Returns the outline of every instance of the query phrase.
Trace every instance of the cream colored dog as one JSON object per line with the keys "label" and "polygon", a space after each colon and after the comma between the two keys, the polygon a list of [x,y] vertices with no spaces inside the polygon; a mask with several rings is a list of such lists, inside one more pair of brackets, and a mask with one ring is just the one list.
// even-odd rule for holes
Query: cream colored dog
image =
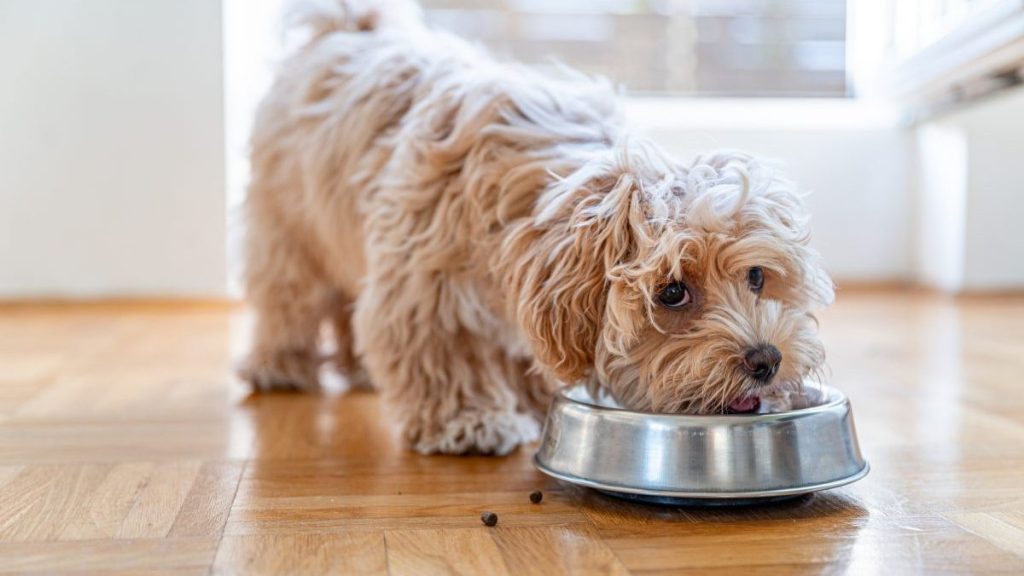
{"label": "cream colored dog", "polygon": [[497,63],[475,47],[421,25],[415,5],[390,3],[364,9],[349,0],[310,4],[298,13],[310,37],[286,62],[255,119],[249,204],[247,289],[257,314],[255,344],[242,373],[258,389],[315,389],[318,385],[318,336],[324,320],[334,328],[336,367],[356,385],[371,383],[382,390],[408,444],[423,453],[505,453],[535,437],[552,391],[562,383],[581,381],[602,388],[624,405],[641,410],[694,413],[756,410],[760,396],[798,385],[822,366],[824,357],[812,312],[832,300],[832,284],[807,245],[806,215],[790,184],[741,153],[721,153],[684,167],[647,140],[628,135],[620,119],[617,99],[607,84],[567,71],[555,78],[521,66]]}

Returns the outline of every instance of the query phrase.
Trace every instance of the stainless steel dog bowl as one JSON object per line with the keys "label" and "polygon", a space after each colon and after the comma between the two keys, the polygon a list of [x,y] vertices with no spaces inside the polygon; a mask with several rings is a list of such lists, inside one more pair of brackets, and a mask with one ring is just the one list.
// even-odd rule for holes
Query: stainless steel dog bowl
{"label": "stainless steel dog bowl", "polygon": [[821,387],[821,404],[802,409],[771,414],[698,416],[644,413],[617,408],[606,400],[595,401],[581,385],[561,390],[549,410],[541,444],[534,460],[540,471],[559,479],[630,499],[669,504],[742,504],[775,500],[842,486],[866,476],[870,468],[859,451],[849,400],[836,389]]}

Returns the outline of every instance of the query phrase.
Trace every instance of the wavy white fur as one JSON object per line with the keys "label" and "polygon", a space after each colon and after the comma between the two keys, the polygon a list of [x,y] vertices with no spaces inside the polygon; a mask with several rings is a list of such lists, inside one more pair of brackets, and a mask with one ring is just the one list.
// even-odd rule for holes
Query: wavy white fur
{"label": "wavy white fur", "polygon": [[[257,116],[252,144],[252,180],[248,200],[248,295],[257,313],[256,342],[242,373],[259,389],[316,388],[320,323],[329,321],[338,344],[334,364],[356,385],[374,385],[384,392],[390,416],[410,446],[424,453],[505,453],[535,438],[552,391],[562,383],[582,380],[609,391],[619,402],[638,409],[685,412],[721,412],[735,397],[791,386],[819,370],[825,360],[812,312],[832,300],[832,285],[808,247],[807,217],[791,184],[742,153],[718,153],[685,167],[648,140],[627,134],[616,97],[608,83],[567,70],[553,77],[519,65],[498,63],[474,46],[420,24],[417,7],[406,2],[323,1],[303,4],[294,14],[309,38],[283,65]],[[740,368],[745,349],[768,342],[782,351],[782,366],[770,387],[750,379]],[[684,281],[696,298],[686,310],[669,310],[658,303],[658,290],[670,281]],[[765,291],[756,295],[747,284],[747,271],[755,265],[765,269]]]}

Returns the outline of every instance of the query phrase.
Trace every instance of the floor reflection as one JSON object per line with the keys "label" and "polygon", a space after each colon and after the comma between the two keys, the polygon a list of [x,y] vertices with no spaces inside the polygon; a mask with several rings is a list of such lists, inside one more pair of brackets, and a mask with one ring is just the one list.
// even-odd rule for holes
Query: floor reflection
{"label": "floor reflection", "polygon": [[566,495],[579,505],[605,538],[610,539],[616,552],[627,557],[644,555],[647,540],[656,539],[659,548],[658,557],[646,558],[647,567],[654,569],[671,569],[673,565],[710,567],[693,558],[693,553],[710,556],[722,552],[729,561],[717,567],[752,568],[762,565],[776,565],[789,554],[794,562],[827,562],[829,571],[844,574],[850,565],[862,532],[869,524],[870,513],[862,503],[844,491],[834,490],[766,504],[743,506],[667,506],[644,504],[624,500],[584,488],[568,487]]}

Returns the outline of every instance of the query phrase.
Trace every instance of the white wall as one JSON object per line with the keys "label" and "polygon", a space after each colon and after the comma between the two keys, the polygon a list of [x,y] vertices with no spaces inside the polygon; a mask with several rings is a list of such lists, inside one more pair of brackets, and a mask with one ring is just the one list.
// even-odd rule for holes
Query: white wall
{"label": "white wall", "polygon": [[158,296],[216,296],[226,292],[221,24],[221,2],[214,0],[1,0],[0,5],[0,219],[0,297]]}
{"label": "white wall", "polygon": [[[1018,88],[933,120],[917,128],[917,140],[925,145],[918,148],[917,209],[918,218],[917,239],[918,268],[922,280],[936,287],[951,291],[981,291],[1019,289],[1024,286],[1024,198],[1024,163],[1024,89]],[[950,257],[944,246],[959,242],[959,260]],[[943,141],[947,144],[944,148],[936,141]]]}
{"label": "white wall", "polygon": [[923,284],[948,292],[958,292],[963,286],[965,239],[965,215],[967,195],[967,142],[962,130],[955,127],[932,124],[915,129],[915,189],[927,192],[927,198],[915,197],[915,224],[916,240],[915,251],[916,277]]}
{"label": "white wall", "polygon": [[967,289],[980,290],[1014,289],[1024,286],[1024,90],[1018,89],[1012,93],[1006,94],[953,116],[948,120],[963,127],[968,141],[968,186],[966,216],[966,236],[964,260],[964,284]]}

